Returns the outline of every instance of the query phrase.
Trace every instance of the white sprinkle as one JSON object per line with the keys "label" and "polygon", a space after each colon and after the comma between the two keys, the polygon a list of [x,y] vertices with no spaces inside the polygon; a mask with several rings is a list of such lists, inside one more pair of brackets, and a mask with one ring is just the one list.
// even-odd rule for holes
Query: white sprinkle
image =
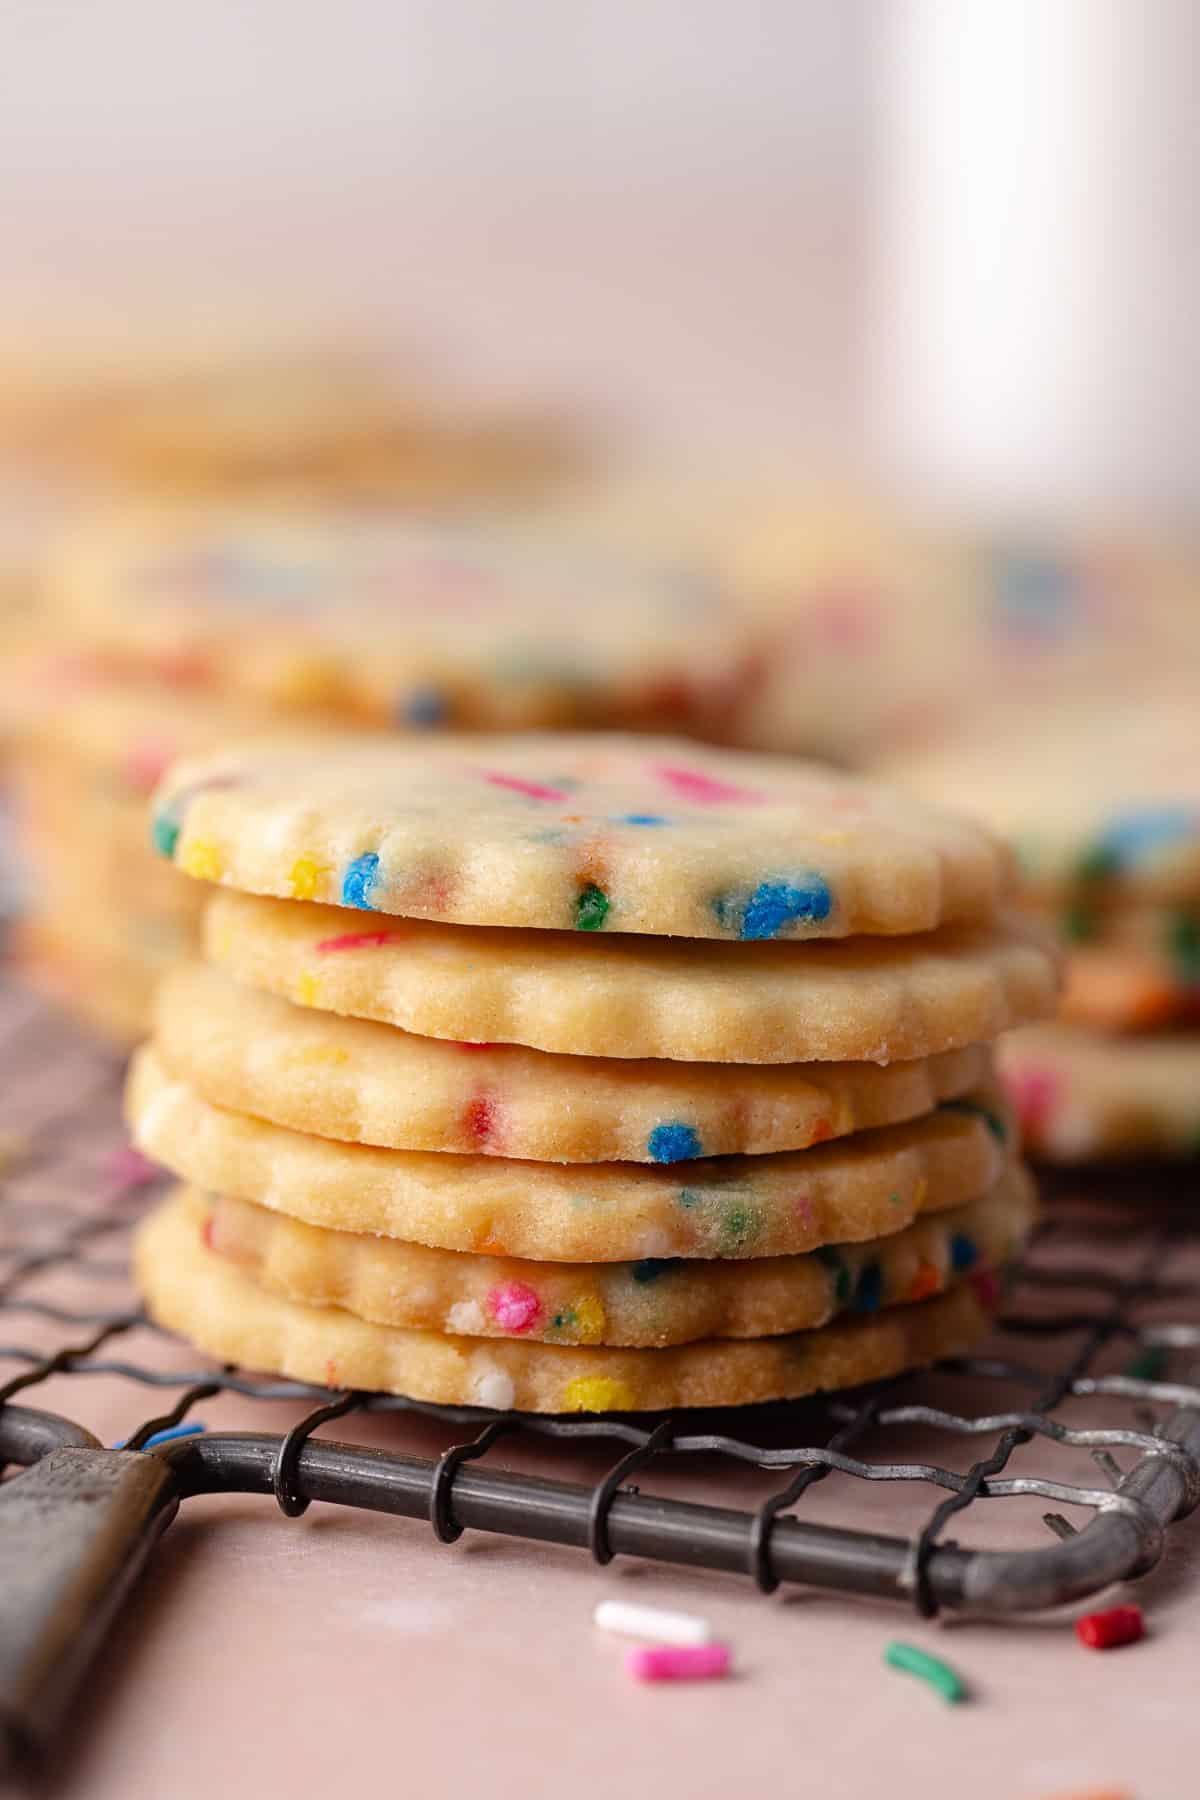
{"label": "white sprinkle", "polygon": [[445,1317],[444,1327],[447,1332],[453,1335],[479,1336],[484,1334],[486,1320],[482,1307],[478,1301],[471,1299],[465,1299],[454,1303],[449,1309]]}
{"label": "white sprinkle", "polygon": [[475,1397],[480,1404],[502,1411],[511,1409],[515,1395],[514,1385],[510,1377],[501,1370],[493,1368],[477,1375],[473,1384]]}
{"label": "white sprinkle", "polygon": [[711,1640],[711,1631],[707,1620],[686,1613],[657,1609],[613,1601],[604,1601],[597,1604],[594,1613],[594,1624],[601,1629],[673,1646],[688,1647],[707,1645]]}

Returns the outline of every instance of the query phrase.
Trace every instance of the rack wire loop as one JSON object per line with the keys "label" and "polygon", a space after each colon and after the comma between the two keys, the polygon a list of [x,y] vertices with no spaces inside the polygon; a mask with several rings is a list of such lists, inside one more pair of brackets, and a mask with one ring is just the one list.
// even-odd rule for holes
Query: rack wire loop
{"label": "rack wire loop", "polygon": [[330,1403],[315,1409],[300,1420],[281,1440],[272,1473],[272,1489],[280,1511],[288,1518],[300,1518],[308,1509],[311,1501],[300,1492],[297,1479],[299,1459],[304,1446],[313,1432],[325,1422],[345,1415],[361,1404],[363,1397],[357,1390],[349,1390]]}
{"label": "rack wire loop", "polygon": [[451,1544],[461,1537],[465,1528],[454,1518],[452,1508],[452,1491],[454,1476],[461,1465],[482,1456],[500,1436],[518,1428],[519,1421],[507,1413],[486,1425],[477,1438],[449,1447],[439,1459],[433,1471],[429,1501],[429,1518],[435,1536],[442,1544]]}
{"label": "rack wire loop", "polygon": [[634,1447],[616,1463],[597,1486],[591,1498],[588,1520],[588,1547],[593,1560],[598,1566],[606,1566],[615,1557],[608,1536],[608,1517],[621,1486],[628,1477],[660,1451],[669,1448],[675,1436],[675,1424],[673,1416],[668,1416],[648,1435],[643,1443]]}

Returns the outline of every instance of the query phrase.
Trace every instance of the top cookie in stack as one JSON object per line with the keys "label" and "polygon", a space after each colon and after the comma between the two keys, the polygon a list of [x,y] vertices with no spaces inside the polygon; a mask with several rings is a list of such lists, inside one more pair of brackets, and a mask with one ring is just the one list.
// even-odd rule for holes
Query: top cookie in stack
{"label": "top cookie in stack", "polygon": [[207,959],[165,984],[155,1040],[134,1063],[128,1104],[139,1143],[190,1182],[143,1230],[138,1267],[151,1311],[216,1354],[314,1380],[530,1411],[630,1410],[775,1399],[879,1377],[969,1346],[986,1324],[991,1274],[1023,1240],[1033,1203],[984,1046],[1003,1028],[1043,1015],[1054,1002],[1054,957],[1002,913],[1010,858],[989,833],[879,787],[815,767],[622,736],[532,737],[411,744],[347,740],[254,746],[173,769],[155,799],[155,841],[187,873],[222,885],[207,913]]}

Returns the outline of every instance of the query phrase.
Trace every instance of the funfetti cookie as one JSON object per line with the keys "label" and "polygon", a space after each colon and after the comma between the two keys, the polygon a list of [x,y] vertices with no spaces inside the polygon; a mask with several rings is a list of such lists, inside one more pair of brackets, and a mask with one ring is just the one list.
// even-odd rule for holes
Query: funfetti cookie
{"label": "funfetti cookie", "polygon": [[469,924],[750,941],[923,932],[946,922],[989,919],[1010,881],[1009,854],[987,831],[882,787],[818,766],[638,737],[530,735],[481,741],[458,737],[425,744],[348,739],[342,744],[279,743],[184,763],[171,771],[154,798],[154,828],[159,848],[187,874],[251,893],[336,903],[370,912]]}
{"label": "funfetti cookie", "polygon": [[191,671],[194,681],[275,709],[319,708],[343,721],[415,732],[654,722],[695,729],[717,724],[752,657],[742,623],[718,585],[691,565],[501,520],[435,520],[393,507],[303,506],[212,507],[105,514],[64,545],[54,585],[65,620],[76,635],[141,668]]}
{"label": "funfetti cookie", "polygon": [[274,1208],[313,1225],[390,1236],[445,1248],[552,1261],[631,1261],[658,1256],[735,1258],[800,1254],[820,1245],[880,1237],[902,1228],[921,1212],[960,1205],[985,1193],[1002,1175],[1013,1153],[1011,1120],[997,1092],[986,1087],[905,1124],[882,1127],[800,1151],[753,1157],[726,1157],[667,1165],[534,1163],[496,1156],[425,1153],[326,1140],[213,1105],[167,1074],[151,1046],[135,1057],[127,1091],[127,1115],[138,1147],[196,1186]]}
{"label": "funfetti cookie", "polygon": [[908,939],[856,939],[846,942],[725,944],[620,935],[450,926],[223,892],[214,895],[204,922],[207,958],[242,982],[314,1008],[379,1020],[412,1032],[460,1041],[513,1042],[565,1054],[747,1064],[903,1060],[988,1041],[1007,1028],[1049,1015],[1056,999],[1057,961],[1046,934],[1031,923],[1004,918],[985,926],[956,926]]}
{"label": "funfetti cookie", "polygon": [[1065,1164],[1146,1158],[1200,1157],[1200,1035],[1186,1032],[1113,1037],[1057,1023],[1017,1032],[998,1048],[1005,1085],[1021,1118],[1024,1139],[1031,1154]]}
{"label": "funfetti cookie", "polygon": [[202,1242],[207,1213],[200,1197],[183,1192],[166,1201],[139,1229],[135,1251],[136,1275],[150,1314],[162,1327],[181,1332],[219,1361],[272,1370],[312,1383],[398,1393],[433,1402],[548,1412],[654,1411],[680,1406],[717,1406],[791,1397],[885,1378],[943,1357],[968,1353],[985,1333],[994,1301],[994,1282],[968,1282],[930,1299],[849,1318],[817,1330],[751,1340],[711,1339],[667,1349],[623,1349],[493,1340],[378,1325],[331,1306],[310,1306],[269,1293]]}
{"label": "funfetti cookie", "polygon": [[1060,912],[1059,926],[1069,946],[1060,1016],[1069,1022],[1108,1032],[1146,1031],[1184,1024],[1200,1025],[1200,907],[1193,905],[1172,907],[1132,906],[1100,908],[1081,905]]}
{"label": "funfetti cookie", "polygon": [[981,1045],[887,1066],[855,1063],[741,1066],[554,1055],[510,1044],[450,1042],[296,1005],[237,983],[216,968],[193,963],[174,970],[161,985],[154,1048],[164,1067],[211,1102],[319,1136],[401,1149],[448,1151],[578,1163],[622,1161],[676,1163],[709,1156],[790,1151],[918,1116],[983,1084],[990,1074],[990,1055]]}
{"label": "funfetti cookie", "polygon": [[1196,682],[1182,683],[1177,671],[1149,689],[1141,682],[1082,701],[1022,714],[1002,709],[949,749],[892,763],[890,773],[933,803],[966,809],[1008,836],[1017,848],[1025,892],[1043,906],[1185,905],[1200,900],[1200,707]]}
{"label": "funfetti cookie", "polygon": [[928,1298],[1014,1256],[1032,1226],[1035,1211],[1032,1181],[1024,1170],[1014,1166],[989,1194],[965,1206],[924,1218],[876,1243],[828,1246],[804,1256],[713,1262],[669,1258],[605,1264],[548,1263],[465,1254],[367,1235],[316,1228],[246,1202],[210,1195],[204,1241],[212,1252],[236,1264],[261,1287],[304,1304],[339,1307],[357,1317],[387,1326],[544,1343],[660,1347],[711,1337],[755,1338],[822,1327],[844,1311],[866,1312]]}

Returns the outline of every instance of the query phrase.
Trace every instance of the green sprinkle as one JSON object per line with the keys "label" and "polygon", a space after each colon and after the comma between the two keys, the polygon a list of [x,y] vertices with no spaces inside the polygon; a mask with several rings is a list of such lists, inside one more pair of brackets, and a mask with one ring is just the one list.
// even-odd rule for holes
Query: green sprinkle
{"label": "green sprinkle", "polygon": [[1120,857],[1112,845],[1105,843],[1098,843],[1085,851],[1076,865],[1076,878],[1083,883],[1101,882],[1110,878],[1119,871]]}
{"label": "green sprinkle", "polygon": [[575,911],[575,929],[589,931],[597,931],[604,925],[610,909],[610,900],[603,890],[593,884],[590,884],[582,890],[577,900]]}
{"label": "green sprinkle", "polygon": [[981,1118],[996,1141],[1002,1144],[1007,1142],[1007,1127],[1003,1119],[996,1113],[975,1100],[967,1098],[958,1098],[942,1102],[939,1109]]}
{"label": "green sprinkle", "polygon": [[701,1204],[702,1195],[696,1191],[688,1188],[682,1188],[677,1195],[678,1203],[684,1208],[689,1210]]}
{"label": "green sprinkle", "polygon": [[1075,905],[1065,909],[1060,916],[1059,924],[1061,936],[1068,944],[1078,944],[1086,942],[1095,937],[1097,929],[1097,919],[1094,910],[1083,905]]}
{"label": "green sprinkle", "polygon": [[834,1299],[840,1307],[848,1303],[852,1289],[852,1279],[850,1270],[836,1250],[830,1246],[819,1246],[814,1253],[817,1258],[829,1272],[833,1281]]}
{"label": "green sprinkle", "polygon": [[725,1215],[721,1225],[725,1240],[736,1246],[740,1246],[754,1239],[761,1229],[761,1217],[757,1209],[741,1201],[735,1203]]}
{"label": "green sprinkle", "polygon": [[1123,1372],[1129,1378],[1148,1381],[1155,1381],[1163,1374],[1167,1363],[1167,1348],[1161,1345],[1153,1345],[1144,1348],[1130,1360]]}
{"label": "green sprinkle", "polygon": [[1167,951],[1172,967],[1177,977],[1184,986],[1200,985],[1200,920],[1185,912],[1171,914],[1169,921]]}
{"label": "green sprinkle", "polygon": [[151,829],[151,836],[154,849],[161,855],[167,858],[173,857],[180,831],[180,825],[166,812],[153,818]]}
{"label": "green sprinkle", "polygon": [[884,1648],[883,1657],[887,1665],[915,1676],[935,1689],[950,1704],[960,1703],[967,1698],[967,1688],[956,1672],[945,1663],[915,1646],[893,1640]]}

